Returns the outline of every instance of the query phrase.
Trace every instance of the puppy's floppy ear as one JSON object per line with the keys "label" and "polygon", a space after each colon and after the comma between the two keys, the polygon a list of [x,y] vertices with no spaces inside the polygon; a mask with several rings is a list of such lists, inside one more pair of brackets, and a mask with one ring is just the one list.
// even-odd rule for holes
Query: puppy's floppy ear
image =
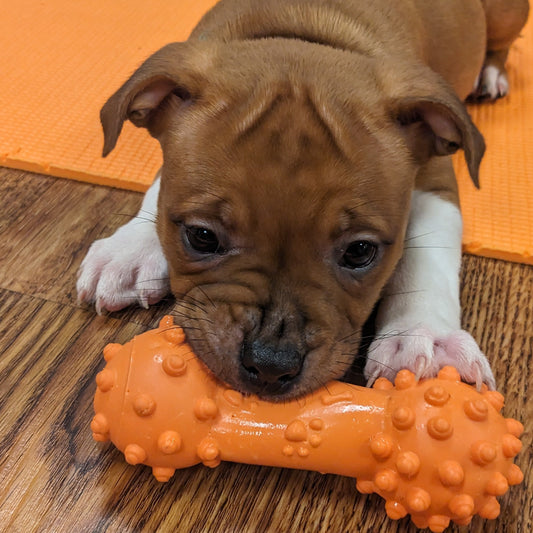
{"label": "puppy's floppy ear", "polygon": [[155,120],[164,101],[171,95],[182,101],[199,98],[205,78],[205,70],[207,63],[205,59],[206,51],[197,49],[188,43],[172,43],[162,48],[147,59],[118,91],[110,97],[100,112],[100,116],[104,134],[103,158],[107,156],[114,148],[125,120],[129,120],[138,127],[147,127],[151,134],[157,137],[155,130]]}
{"label": "puppy's floppy ear", "polygon": [[465,157],[471,178],[475,186],[479,189],[479,168],[485,149],[485,145],[482,135],[473,123],[464,105],[450,88],[440,86],[427,96],[410,96],[393,100],[391,107],[391,113],[402,129],[408,146],[417,160],[421,163],[436,155],[447,155],[455,153],[460,147],[464,149]]}

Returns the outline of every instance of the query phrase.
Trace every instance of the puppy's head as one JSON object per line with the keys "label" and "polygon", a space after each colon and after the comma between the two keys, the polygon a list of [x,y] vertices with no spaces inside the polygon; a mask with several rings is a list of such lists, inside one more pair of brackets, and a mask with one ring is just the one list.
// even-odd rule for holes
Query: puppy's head
{"label": "puppy's head", "polygon": [[446,87],[435,97],[390,94],[368,58],[299,42],[265,39],[253,42],[218,45],[179,43],[167,46],[148,59],[102,109],[106,154],[114,147],[125,119],[147,128],[161,142],[164,158],[157,224],[159,236],[168,261],[172,289],[177,298],[177,317],[196,353],[218,377],[239,390],[278,399],[300,395],[344,374],[358,353],[361,330],[400,257],[417,168],[435,153],[449,153],[464,145],[472,168],[477,169],[483,144],[460,103]]}

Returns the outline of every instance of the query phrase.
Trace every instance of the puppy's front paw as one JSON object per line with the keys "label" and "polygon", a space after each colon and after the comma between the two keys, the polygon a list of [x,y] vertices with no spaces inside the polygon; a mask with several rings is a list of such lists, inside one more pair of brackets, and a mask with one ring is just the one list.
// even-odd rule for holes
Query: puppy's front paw
{"label": "puppy's front paw", "polygon": [[163,298],[169,291],[168,267],[155,230],[125,225],[110,237],[96,241],[92,244],[78,271],[77,289],[79,302],[94,303],[99,314],[104,310],[115,311],[136,303],[146,308]]}
{"label": "puppy's front paw", "polygon": [[411,370],[419,378],[425,378],[434,377],[442,366],[451,365],[458,369],[463,380],[469,383],[474,383],[479,387],[485,382],[491,389],[495,388],[495,381],[488,361],[470,334],[462,330],[455,331],[439,336],[435,335],[428,329],[424,327],[402,331],[392,331],[387,334],[377,336],[369,348],[368,358],[365,368],[365,376],[371,385],[380,376],[393,380],[399,370],[405,368]]}

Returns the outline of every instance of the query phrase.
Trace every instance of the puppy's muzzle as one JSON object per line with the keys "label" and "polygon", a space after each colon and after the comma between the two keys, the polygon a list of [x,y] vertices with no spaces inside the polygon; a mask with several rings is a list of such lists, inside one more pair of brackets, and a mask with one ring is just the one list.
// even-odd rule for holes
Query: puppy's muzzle
{"label": "puppy's muzzle", "polygon": [[244,379],[251,387],[251,392],[269,395],[283,393],[288,391],[301,371],[304,357],[300,350],[296,346],[289,344],[282,346],[275,346],[271,343],[260,339],[250,342],[244,341],[241,351],[241,368]]}

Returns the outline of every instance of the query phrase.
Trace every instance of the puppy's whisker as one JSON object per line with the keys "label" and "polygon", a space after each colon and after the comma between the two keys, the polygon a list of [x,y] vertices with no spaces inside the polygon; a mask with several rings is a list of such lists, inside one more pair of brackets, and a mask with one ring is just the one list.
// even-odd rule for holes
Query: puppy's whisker
{"label": "puppy's whisker", "polygon": [[183,311],[177,310],[178,309],[174,309],[169,312],[169,314],[174,317],[179,317],[188,320],[198,320],[198,318],[191,315]]}
{"label": "puppy's whisker", "polygon": [[155,220],[144,217],[135,216],[132,220],[138,221],[140,223],[146,223],[155,224],[156,222]]}
{"label": "puppy's whisker", "polygon": [[382,295],[383,298],[388,297],[403,295],[408,294],[420,293],[427,292],[427,290],[425,289],[419,289],[415,290],[405,291],[400,292],[390,293],[386,293]]}
{"label": "puppy's whisker", "polygon": [[359,332],[354,332],[350,334],[337,340],[334,342],[341,343],[354,340],[355,341],[359,340],[361,339],[360,334]]}
{"label": "puppy's whisker", "polygon": [[365,341],[374,339],[377,336],[374,334],[369,334],[367,335],[363,335],[357,340]]}
{"label": "puppy's whisker", "polygon": [[378,364],[383,367],[388,369],[395,373],[398,372],[399,369],[386,364],[381,361],[374,359],[370,357],[366,357],[367,360],[370,361],[374,362]]}
{"label": "puppy's whisker", "polygon": [[[362,335],[358,332],[354,332],[334,341],[340,343],[354,343],[362,341],[366,341],[376,339],[381,340],[386,339],[397,336],[416,336],[414,335],[407,334],[408,330],[402,331],[393,331],[387,332],[380,334],[376,334]],[[417,290],[412,292],[418,292]]]}
{"label": "puppy's whisker", "polygon": [[158,333],[165,333],[165,332],[177,329],[184,329],[180,327],[182,326],[176,325],[172,325],[158,331]]}
{"label": "puppy's whisker", "polygon": [[[181,312],[178,310],[169,313],[173,316],[186,321],[189,323],[193,322],[198,324],[203,323],[213,326],[214,324],[212,320],[205,316],[195,316],[191,315],[186,312]],[[187,327],[186,323],[183,327]]]}
{"label": "puppy's whisker", "polygon": [[[397,333],[395,334],[391,334],[387,336],[385,336],[377,337],[378,340],[382,340],[396,337],[403,338],[415,338],[417,337],[424,338],[424,335],[420,335],[401,333]],[[377,350],[379,351],[380,346],[377,342],[373,347],[369,348],[368,353],[369,353],[373,352]]]}
{"label": "puppy's whisker", "polygon": [[327,383],[323,385],[325,386],[324,387],[326,391],[327,391],[329,395],[332,395],[332,393],[329,389],[328,387],[328,383]]}
{"label": "puppy's whisker", "polygon": [[[190,330],[203,331],[202,328],[193,326],[186,326],[188,332]],[[185,333],[187,337],[187,332],[185,332]]]}
{"label": "puppy's whisker", "polygon": [[[214,324],[213,321],[205,317],[191,317],[191,316],[184,313],[180,313],[179,311],[174,311],[170,313],[170,314],[175,317],[180,317],[188,321],[198,321],[196,322],[202,321],[212,325]],[[182,326],[184,329],[188,326]]]}
{"label": "puppy's whisker", "polygon": [[213,301],[209,296],[205,290],[200,286],[197,286],[196,289],[200,291],[211,304],[214,309],[216,309],[216,306]]}
{"label": "puppy's whisker", "polygon": [[184,298],[184,299],[191,302],[192,303],[200,308],[205,312],[206,312],[205,303],[188,295]]}
{"label": "puppy's whisker", "polygon": [[387,338],[406,334],[410,330],[407,329],[403,330],[390,330],[378,335],[376,335],[376,338],[382,338],[380,337]]}
{"label": "puppy's whisker", "polygon": [[405,332],[393,332],[386,334],[381,335],[383,336],[376,336],[376,338],[380,339],[384,339],[396,337],[407,338],[425,338],[425,335],[421,334],[407,333],[407,331],[403,331]]}
{"label": "puppy's whisker", "polygon": [[404,242],[408,242],[419,238],[428,236],[433,234],[437,232],[434,231],[430,231],[425,233],[411,236],[404,239]]}
{"label": "puppy's whisker", "polygon": [[155,218],[150,218],[141,216],[140,217],[138,213],[134,214],[126,213],[114,213],[114,216],[129,218],[131,220],[138,220],[141,222],[145,222],[156,223]]}
{"label": "puppy's whisker", "polygon": [[188,296],[185,296],[177,302],[177,305],[187,307],[187,306],[191,307],[196,310],[200,309],[205,312],[205,303]]}
{"label": "puppy's whisker", "polygon": [[322,383],[318,378],[313,376],[312,381],[313,385],[314,383],[313,390],[315,390],[315,391],[321,388],[325,388],[327,391],[327,384]]}
{"label": "puppy's whisker", "polygon": [[157,212],[153,212],[149,210],[145,209],[141,207],[138,212],[138,213],[142,213],[147,215],[153,217],[155,222],[155,217],[157,216]]}
{"label": "puppy's whisker", "polygon": [[191,313],[187,310],[176,309],[170,313],[172,316],[177,317],[183,318],[189,322],[195,322],[199,323],[201,322],[212,323],[207,317],[202,314],[198,313]]}
{"label": "puppy's whisker", "polygon": [[199,309],[198,306],[194,306],[191,302],[191,305],[190,306],[186,304],[182,299],[178,304],[178,308],[182,308],[186,310],[191,312],[195,312]]}

